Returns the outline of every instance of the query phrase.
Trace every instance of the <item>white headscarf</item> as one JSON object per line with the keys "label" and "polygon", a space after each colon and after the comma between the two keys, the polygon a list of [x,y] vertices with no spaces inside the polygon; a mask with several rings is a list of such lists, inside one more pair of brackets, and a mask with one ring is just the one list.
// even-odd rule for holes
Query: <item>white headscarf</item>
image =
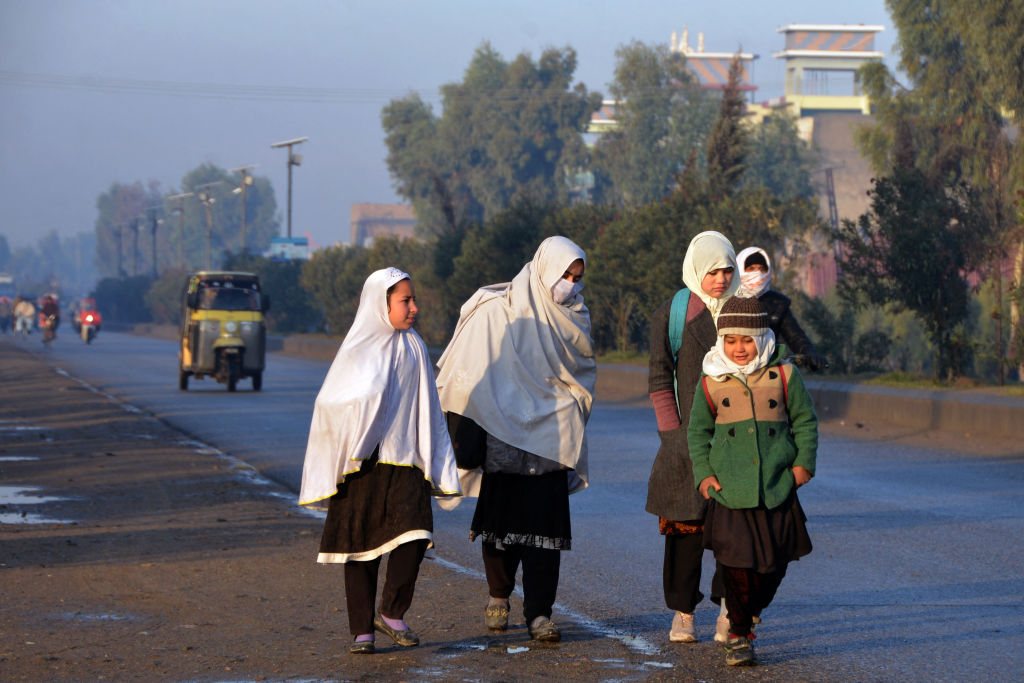
{"label": "white headscarf", "polygon": [[[512,282],[482,287],[463,305],[453,337],[439,362],[438,387],[442,409],[470,417],[491,435],[515,447],[574,469],[581,479],[577,488],[587,485],[587,450],[585,427],[591,411],[596,374],[596,362],[591,342],[589,312],[578,292],[560,305],[553,300],[551,288],[577,258],[585,262],[585,252],[566,237],[550,237],[542,242],[531,262],[526,264]],[[463,477],[464,488],[470,496],[472,483]]]}
{"label": "white headscarf", "polygon": [[[737,253],[738,273],[741,284],[740,289],[736,295],[741,297],[757,298],[769,289],[772,276],[771,261],[767,253],[759,247],[748,247]],[[758,252],[763,256],[767,268],[766,272],[755,271],[745,272],[747,258]]]}
{"label": "white headscarf", "polygon": [[705,374],[710,376],[716,381],[724,381],[728,375],[749,375],[767,366],[776,348],[776,342],[774,332],[768,327],[764,333],[757,335],[751,335],[758,350],[758,356],[752,359],[745,365],[739,365],[729,359],[725,352],[724,345],[724,335],[718,335],[715,347],[707,352],[703,361],[702,369]]}
{"label": "white headscarf", "polygon": [[299,503],[308,504],[334,495],[344,477],[357,471],[379,444],[379,463],[417,467],[436,491],[440,495],[459,495],[458,473],[445,419],[438,400],[430,358],[424,342],[413,329],[399,331],[391,325],[388,314],[387,289],[409,276],[395,267],[373,272],[364,283],[355,319],[339,350],[316,399],[305,457]]}
{"label": "white headscarf", "polygon": [[[682,269],[682,279],[687,288],[702,300],[716,321],[720,310],[725,301],[735,293],[739,287],[739,279],[735,270],[737,266],[735,254],[732,244],[725,236],[716,231],[706,231],[698,234],[691,241],[685,254]],[[705,276],[711,271],[732,266],[734,273],[730,285],[720,298],[713,298],[704,291],[701,284]]]}

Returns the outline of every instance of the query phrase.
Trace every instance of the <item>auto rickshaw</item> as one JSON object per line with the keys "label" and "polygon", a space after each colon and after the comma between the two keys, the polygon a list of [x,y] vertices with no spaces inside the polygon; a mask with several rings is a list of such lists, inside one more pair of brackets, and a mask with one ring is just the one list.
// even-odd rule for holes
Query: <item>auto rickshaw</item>
{"label": "auto rickshaw", "polygon": [[210,376],[227,385],[228,391],[235,391],[239,379],[251,378],[254,392],[261,390],[265,362],[266,330],[264,314],[270,307],[269,297],[261,292],[258,276],[252,273],[216,271],[199,271],[189,277],[184,292],[179,354],[179,390],[187,390],[190,376],[200,379]]}

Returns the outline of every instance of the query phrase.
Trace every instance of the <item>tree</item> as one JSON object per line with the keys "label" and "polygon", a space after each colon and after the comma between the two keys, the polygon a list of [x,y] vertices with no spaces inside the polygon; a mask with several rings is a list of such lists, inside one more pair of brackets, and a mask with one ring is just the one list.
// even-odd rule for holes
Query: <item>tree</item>
{"label": "tree", "polygon": [[671,194],[693,151],[704,149],[716,113],[717,103],[699,84],[687,67],[685,57],[678,53],[670,53],[665,46],[651,46],[635,41],[617,49],[615,75],[609,90],[615,101],[615,129],[601,135],[594,145],[595,176],[608,179],[608,187],[598,191],[597,200],[617,203],[642,204],[659,200]]}
{"label": "tree", "polygon": [[443,114],[437,118],[416,94],[390,102],[381,115],[388,149],[387,163],[399,194],[413,203],[424,236],[460,235],[468,226],[489,220],[522,196],[541,202],[566,202],[573,173],[585,164],[588,155],[581,135],[600,103],[600,94],[589,93],[583,84],[571,86],[577,58],[572,48],[545,50],[536,64],[524,53],[508,64],[486,43],[476,51],[461,83],[451,83],[441,87]]}
{"label": "tree", "polygon": [[707,172],[709,189],[713,197],[730,196],[735,192],[746,167],[745,162],[750,148],[750,133],[743,119],[746,109],[746,105],[741,88],[742,76],[742,63],[737,54],[731,62],[726,86],[723,92],[718,116],[713,125],[707,145]]}
{"label": "tree", "polygon": [[[240,185],[241,177],[212,164],[206,163],[186,173],[181,182],[182,191],[196,194],[205,187],[214,201],[211,206],[210,255],[211,267],[219,268],[220,253],[242,252],[241,235],[241,210],[240,195],[232,191]],[[179,243],[184,253],[185,266],[189,268],[201,268],[206,266],[207,219],[204,205],[195,196],[184,199],[180,204],[185,212],[183,221],[174,216],[180,202],[161,199],[160,205],[164,206],[169,228],[163,231],[169,241],[163,251],[168,256],[168,265],[176,263]],[[269,249],[270,239],[279,234],[280,225],[276,215],[276,201],[270,181],[266,177],[254,176],[254,184],[246,189],[246,248],[258,254]],[[170,192],[168,197],[178,193]]]}
{"label": "tree", "polygon": [[[1002,265],[1010,254],[1014,272],[1009,285],[999,284],[997,301],[1024,278],[1024,232],[1012,206],[1024,169],[1024,157],[1018,136],[1009,132],[1003,117],[1014,116],[1019,126],[1024,108],[1020,85],[1024,79],[1024,62],[1020,59],[1024,30],[1024,6],[1016,0],[979,4],[956,0],[889,0],[888,4],[899,35],[900,66],[910,79],[910,87],[901,86],[881,63],[865,67],[862,74],[865,90],[871,99],[877,124],[862,131],[858,138],[881,176],[896,166],[912,164],[938,183],[969,182],[978,197],[977,208],[992,229],[986,242],[976,242],[975,249],[987,252],[991,277],[1001,278]],[[1020,305],[1011,297],[1010,309],[1012,344],[1024,337]],[[1024,380],[1024,364],[1018,370]],[[912,161],[902,158],[912,153]]]}
{"label": "tree", "polygon": [[982,232],[975,197],[967,184],[937,185],[916,168],[896,168],[892,175],[875,180],[870,211],[857,221],[845,220],[835,235],[841,249],[839,293],[848,301],[855,302],[862,296],[875,303],[913,311],[927,330],[936,352],[935,372],[938,376],[951,379],[963,373],[970,356],[963,327],[968,313],[968,286],[966,275],[973,264],[971,242]]}
{"label": "tree", "polygon": [[108,191],[99,195],[96,202],[97,216],[95,225],[96,243],[96,264],[101,278],[132,276],[153,271],[148,261],[151,250],[142,249],[147,208],[163,205],[163,198],[159,190],[159,183],[151,180],[146,186],[138,181],[132,184],[112,183]]}
{"label": "tree", "polygon": [[773,196],[783,200],[800,199],[814,199],[815,191],[811,181],[811,174],[817,162],[812,149],[798,135],[795,116],[780,110],[767,118],[751,132],[751,143],[745,161],[746,168],[741,183],[744,188],[764,188]]}

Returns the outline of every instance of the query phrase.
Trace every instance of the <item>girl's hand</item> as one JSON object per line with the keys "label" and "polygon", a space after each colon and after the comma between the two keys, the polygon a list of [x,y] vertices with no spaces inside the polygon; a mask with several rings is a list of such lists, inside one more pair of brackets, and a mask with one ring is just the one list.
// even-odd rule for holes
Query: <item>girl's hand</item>
{"label": "girl's hand", "polygon": [[801,466],[794,466],[792,470],[795,482],[798,488],[807,483],[812,477],[809,471]]}
{"label": "girl's hand", "polygon": [[702,480],[699,487],[699,490],[702,496],[706,499],[710,499],[709,488],[714,487],[716,491],[720,491],[722,488],[716,476],[711,476]]}

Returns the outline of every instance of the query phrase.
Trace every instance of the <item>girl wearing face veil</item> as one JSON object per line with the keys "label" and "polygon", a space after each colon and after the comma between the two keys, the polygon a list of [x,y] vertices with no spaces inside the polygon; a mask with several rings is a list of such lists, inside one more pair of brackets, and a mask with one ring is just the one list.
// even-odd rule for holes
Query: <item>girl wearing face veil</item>
{"label": "girl wearing face veil", "polygon": [[[433,541],[430,496],[458,496],[460,491],[454,455],[437,395],[432,367],[425,344],[412,327],[418,310],[410,276],[394,267],[372,272],[363,286],[357,313],[316,399],[303,470],[299,503],[310,504],[330,498],[317,562],[343,564],[350,630],[356,639],[350,650],[358,655],[374,653],[374,630],[383,632],[403,646],[418,645],[419,639],[402,620],[411,603],[421,560]],[[380,559],[390,552],[380,607],[374,612]]]}
{"label": "girl wearing face veil", "polygon": [[[588,486],[586,428],[593,401],[596,367],[590,335],[590,317],[580,293],[586,258],[582,249],[564,236],[544,239],[533,258],[511,282],[481,288],[463,305],[453,339],[439,361],[438,389],[444,411],[477,425],[482,463],[462,472],[463,489],[479,498],[471,526],[470,540],[480,537],[490,599],[485,611],[485,625],[492,630],[506,630],[517,566],[523,566],[524,614],[531,638],[543,641],[558,641],[561,633],[551,619],[559,575],[560,552],[572,547],[568,495]],[[456,436],[456,451],[465,447]]]}
{"label": "girl wearing face veil", "polygon": [[[715,231],[705,231],[691,240],[683,260],[682,281],[689,294],[677,307],[670,298],[652,315],[649,369],[649,389],[661,444],[655,459],[649,481],[646,511],[659,517],[659,531],[664,537],[663,587],[666,604],[674,613],[669,635],[671,642],[692,643],[697,641],[694,625],[694,613],[703,596],[699,589],[704,548],[702,536],[706,502],[696,490],[687,442],[687,428],[695,389],[700,379],[705,355],[717,342],[716,320],[724,304],[739,288],[734,248],[725,236]],[[727,638],[728,623],[723,609],[716,627],[716,640]],[[725,590],[717,576],[712,584],[712,599],[720,598]],[[675,330],[678,336],[674,344],[669,330]]]}

